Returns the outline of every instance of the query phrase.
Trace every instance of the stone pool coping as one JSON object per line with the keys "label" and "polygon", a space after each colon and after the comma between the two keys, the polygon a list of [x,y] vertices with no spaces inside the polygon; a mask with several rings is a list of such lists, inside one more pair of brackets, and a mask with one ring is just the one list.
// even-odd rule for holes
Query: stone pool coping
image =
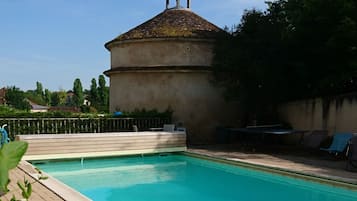
{"label": "stone pool coping", "polygon": [[246,159],[240,159],[236,157],[232,156],[215,156],[212,151],[205,150],[204,152],[200,150],[191,149],[183,154],[190,156],[220,162],[258,170],[287,176],[311,181],[330,185],[349,189],[350,190],[357,191],[357,180],[349,178],[338,176],[326,174],[322,174],[304,170],[297,170],[300,168],[292,168],[287,165],[281,164],[275,165],[264,162],[260,162],[252,160]]}

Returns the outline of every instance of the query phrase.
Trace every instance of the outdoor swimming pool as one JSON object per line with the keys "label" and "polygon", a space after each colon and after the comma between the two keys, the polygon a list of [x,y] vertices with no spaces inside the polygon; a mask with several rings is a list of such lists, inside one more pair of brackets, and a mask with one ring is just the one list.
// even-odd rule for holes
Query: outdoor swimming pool
{"label": "outdoor swimming pool", "polygon": [[167,201],[195,201],[199,200],[210,201],[321,201],[357,201],[357,191],[340,188],[307,181],[249,169],[196,158],[183,155],[173,155],[115,158],[90,159],[67,161],[55,161],[42,164],[36,164],[37,167],[95,201]]}

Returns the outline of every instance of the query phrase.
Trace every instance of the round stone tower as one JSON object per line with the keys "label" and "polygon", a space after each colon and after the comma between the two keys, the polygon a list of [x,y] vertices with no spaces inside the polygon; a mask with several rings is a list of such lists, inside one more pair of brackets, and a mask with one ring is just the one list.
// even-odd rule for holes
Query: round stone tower
{"label": "round stone tower", "polygon": [[212,141],[216,126],[225,125],[234,119],[234,110],[224,101],[220,89],[212,85],[211,80],[212,76],[211,67],[213,56],[213,48],[215,37],[224,31],[190,10],[190,0],[187,1],[187,7],[182,7],[179,0],[176,0],[176,6],[169,9],[169,1],[166,0],[166,9],[162,13],[108,42],[104,45],[111,53],[111,69],[104,72],[110,79],[110,111],[132,111],[136,109],[156,109],[161,112],[169,108],[173,110],[173,121],[182,123],[187,129],[188,138],[190,143],[204,143]]}

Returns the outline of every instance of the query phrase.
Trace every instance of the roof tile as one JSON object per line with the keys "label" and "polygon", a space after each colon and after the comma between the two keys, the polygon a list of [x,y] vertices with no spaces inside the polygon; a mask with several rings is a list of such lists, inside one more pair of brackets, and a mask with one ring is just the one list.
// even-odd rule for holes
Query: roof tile
{"label": "roof tile", "polygon": [[203,38],[207,39],[216,37],[217,33],[223,32],[223,30],[191,11],[186,9],[166,9],[165,11],[159,14],[153,18],[134,28],[125,33],[120,35],[116,38],[105,45],[107,47],[112,43],[118,41],[134,40],[141,39],[164,38]]}

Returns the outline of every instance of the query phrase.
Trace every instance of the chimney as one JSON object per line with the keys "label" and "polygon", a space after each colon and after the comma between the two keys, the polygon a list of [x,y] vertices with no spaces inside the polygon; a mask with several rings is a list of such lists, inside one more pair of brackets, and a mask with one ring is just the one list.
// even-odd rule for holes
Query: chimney
{"label": "chimney", "polygon": [[190,0],[187,0],[187,8],[190,9],[191,5],[190,6],[191,2]]}
{"label": "chimney", "polygon": [[168,9],[169,5],[169,0],[166,0],[166,9]]}

